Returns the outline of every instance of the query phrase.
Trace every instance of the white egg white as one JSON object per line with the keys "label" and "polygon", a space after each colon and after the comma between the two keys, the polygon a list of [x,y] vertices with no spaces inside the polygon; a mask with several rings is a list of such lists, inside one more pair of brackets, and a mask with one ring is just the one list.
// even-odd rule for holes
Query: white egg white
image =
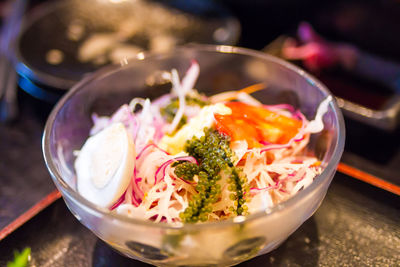
{"label": "white egg white", "polygon": [[125,127],[122,123],[115,123],[110,125],[98,133],[87,139],[80,152],[75,162],[75,168],[77,176],[77,190],[81,195],[90,201],[102,207],[109,207],[116,202],[128,187],[132,177],[134,169],[136,153],[134,144],[131,136],[127,131]]}

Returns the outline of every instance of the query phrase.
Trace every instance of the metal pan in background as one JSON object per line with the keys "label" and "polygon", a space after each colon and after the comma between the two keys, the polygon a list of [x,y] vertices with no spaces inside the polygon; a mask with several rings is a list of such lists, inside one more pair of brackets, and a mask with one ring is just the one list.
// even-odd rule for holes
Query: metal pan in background
{"label": "metal pan in background", "polygon": [[[366,98],[365,103],[368,103],[371,99],[374,101],[381,102],[380,107],[370,106],[350,100],[345,96],[340,96],[336,95],[336,101],[346,117],[353,119],[369,126],[389,132],[393,132],[399,128],[400,120],[400,95],[392,94],[389,97],[387,96],[382,97],[376,87],[374,89],[375,93],[370,94],[369,98],[361,96],[361,98]],[[284,35],[281,35],[265,47],[263,49],[264,52],[283,58],[281,52],[283,43],[288,36]],[[322,81],[336,94],[335,91],[334,85],[329,86],[329,82],[322,77],[317,77]],[[330,81],[335,80],[340,80],[341,76],[334,76],[329,79]],[[354,91],[355,90],[351,88],[353,84],[349,84],[345,89],[350,89]],[[301,62],[293,61],[293,63],[301,66]],[[342,84],[348,82],[350,81],[343,81]],[[372,99],[375,94],[376,98]],[[383,86],[377,85],[377,86],[381,87]]]}
{"label": "metal pan in background", "polygon": [[[16,45],[17,71],[23,82],[21,88],[37,97],[51,102],[54,97],[46,97],[46,87],[52,88],[61,95],[70,88],[86,74],[100,68],[105,65],[118,61],[118,57],[122,58],[136,55],[139,51],[149,51],[162,52],[171,49],[175,46],[187,43],[235,44],[239,38],[240,30],[240,25],[237,19],[226,9],[215,1],[209,0],[169,0],[165,1],[125,0],[116,1],[106,0],[102,1],[92,0],[65,0],[54,2],[46,2],[36,7],[29,13]],[[40,90],[32,90],[32,86],[23,87],[28,84],[38,86]],[[39,95],[34,94],[40,91]]]}

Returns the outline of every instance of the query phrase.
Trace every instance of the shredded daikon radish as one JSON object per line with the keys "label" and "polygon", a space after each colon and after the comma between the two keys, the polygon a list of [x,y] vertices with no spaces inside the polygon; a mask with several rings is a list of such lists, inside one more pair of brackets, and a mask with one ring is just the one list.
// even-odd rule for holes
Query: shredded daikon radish
{"label": "shredded daikon radish", "polygon": [[317,110],[315,117],[316,118],[308,123],[306,130],[310,133],[317,133],[323,130],[324,126],[322,119],[324,115],[328,110],[329,105],[332,100],[332,98],[330,95],[324,99],[320,104]]}
{"label": "shredded daikon radish", "polygon": [[[200,70],[197,62],[193,61],[181,82],[176,69],[162,73],[163,78],[172,81],[172,89],[170,93],[162,96],[153,101],[149,99],[135,98],[127,105],[123,105],[110,117],[92,115],[94,125],[89,134],[94,135],[113,123],[122,122],[133,138],[136,151],[135,165],[131,181],[119,199],[109,208],[113,212],[131,217],[175,224],[182,224],[181,215],[189,206],[189,204],[198,193],[199,175],[195,174],[192,180],[186,180],[175,175],[176,163],[187,162],[199,166],[201,163],[184,149],[184,144],[192,137],[203,138],[205,133],[203,131],[204,127],[215,127],[215,114],[230,116],[233,112],[221,112],[222,108],[230,110],[224,103],[233,99],[257,108],[263,108],[294,121],[300,126],[287,143],[260,142],[259,146],[251,147],[245,139],[230,141],[230,148],[233,154],[230,159],[232,165],[245,175],[249,190],[244,197],[246,201],[249,213],[268,209],[292,196],[312,183],[315,178],[322,172],[321,162],[307,150],[311,135],[324,130],[323,117],[327,112],[333,97],[329,96],[320,103],[313,120],[308,121],[302,113],[288,104],[264,105],[244,90],[238,92],[230,91],[207,98],[198,94],[194,88]],[[218,174],[222,177],[217,183],[222,188],[218,198],[211,206],[211,211],[207,215],[208,221],[221,220],[233,216],[232,208],[235,204],[229,184],[230,174],[222,171]],[[177,97],[179,101],[179,105],[171,123],[167,123],[160,110]],[[188,96],[201,99],[213,104],[202,107],[187,105],[186,100]],[[187,120],[181,129],[186,133],[174,133],[184,115]],[[259,84],[248,87],[258,91],[266,85]],[[160,140],[174,140],[175,145]],[[176,153],[171,153],[172,147]]]}

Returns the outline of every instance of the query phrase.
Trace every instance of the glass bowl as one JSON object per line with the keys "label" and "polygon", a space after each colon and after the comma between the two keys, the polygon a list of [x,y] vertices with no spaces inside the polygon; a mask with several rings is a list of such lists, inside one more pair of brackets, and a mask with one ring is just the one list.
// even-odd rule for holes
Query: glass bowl
{"label": "glass bowl", "polygon": [[91,116],[93,112],[102,115],[110,115],[121,105],[128,102],[134,97],[148,97],[152,99],[166,92],[165,86],[152,84],[162,70],[177,69],[181,77],[189,67],[192,59],[198,60],[200,67],[200,75],[196,85],[198,90],[207,94],[213,94],[228,90],[240,89],[262,81],[268,85],[267,89],[253,94],[261,101],[267,104],[289,103],[299,108],[308,119],[312,119],[320,102],[330,94],[327,88],[307,73],[291,64],[277,58],[252,50],[228,46],[193,45],[179,48],[170,53],[159,55],[138,54],[138,58],[121,65],[107,67],[87,77],[71,89],[58,103],[48,118],[43,137],[43,152],[46,163],[53,180],[62,195],[67,206],[77,219],[97,236],[122,254],[138,260],[160,266],[225,266],[234,265],[251,258],[269,252],[278,246],[317,210],[323,199],[335,172],[344,147],[345,132],[342,114],[334,101],[329,104],[328,112],[324,116],[324,129],[321,133],[312,135],[308,148],[321,160],[324,171],[316,177],[313,183],[288,200],[273,207],[247,216],[224,221],[199,224],[189,224],[179,227],[167,224],[130,218],[110,213],[107,209],[99,207],[85,199],[75,190],[74,151],[80,149],[87,137],[92,126]]}

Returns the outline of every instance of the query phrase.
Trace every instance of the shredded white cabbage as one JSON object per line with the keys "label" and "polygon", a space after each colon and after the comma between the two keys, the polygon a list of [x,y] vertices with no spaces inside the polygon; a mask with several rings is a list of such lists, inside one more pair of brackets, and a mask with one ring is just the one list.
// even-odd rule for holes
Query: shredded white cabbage
{"label": "shredded white cabbage", "polygon": [[199,66],[196,61],[193,61],[191,66],[180,84],[178,73],[176,69],[171,70],[171,79],[173,86],[173,92],[178,96],[179,102],[179,107],[177,112],[171,124],[168,125],[167,132],[170,133],[174,132],[179,123],[183,117],[186,105],[186,95],[190,93],[193,89],[195,83],[199,74]]}
{"label": "shredded white cabbage", "polygon": [[[193,136],[203,136],[203,127],[211,127],[214,123],[215,106],[222,105],[220,101],[234,97],[239,101],[258,107],[263,107],[262,103],[246,93],[227,92],[207,99],[214,104],[200,108],[186,105],[186,95],[198,95],[193,88],[199,74],[199,65],[194,61],[181,82],[175,69],[170,72],[163,72],[163,78],[171,80],[173,87],[171,93],[161,97],[153,103],[148,99],[136,98],[131,101],[129,105],[124,105],[109,118],[93,115],[94,126],[91,131],[92,136],[112,123],[123,122],[134,138],[136,153],[135,171],[132,175],[132,180],[121,199],[112,208],[113,212],[136,218],[150,219],[156,222],[165,222],[175,224],[181,223],[180,214],[187,208],[192,197],[197,194],[196,187],[199,178],[194,176],[194,181],[189,182],[177,177],[172,164],[178,156],[188,156],[183,150],[184,143]],[[311,134],[318,133],[324,129],[323,118],[332,99],[329,95],[318,107],[314,120],[308,122],[301,113],[296,115],[293,109],[287,105],[281,105],[271,106],[270,110],[282,116],[301,118],[303,126],[298,131],[297,135],[286,144],[268,144],[260,148],[250,148],[246,140],[236,140],[231,142],[230,146],[234,154],[232,161],[235,166],[241,169],[246,176],[250,188],[249,195],[245,196],[248,201],[248,211],[252,213],[269,208],[289,198],[312,183],[316,176],[323,172],[318,159],[305,153]],[[228,175],[221,171],[222,179],[218,181],[222,189],[221,196],[212,206],[212,211],[208,216],[208,220],[219,220],[230,217],[233,213],[230,209],[234,204],[228,189]],[[160,108],[175,96],[179,98],[179,107],[170,125],[161,117]],[[184,114],[189,120],[174,137],[167,135],[175,131]],[[209,114],[200,120],[199,114]],[[138,104],[142,108],[135,113]],[[171,156],[167,151],[175,151]],[[223,111],[223,115],[232,113]]]}
{"label": "shredded white cabbage", "polygon": [[310,132],[311,133],[317,133],[323,130],[324,126],[322,119],[324,115],[328,110],[329,105],[332,100],[332,97],[329,95],[321,102],[317,110],[315,117],[315,119],[309,122],[307,126],[306,131]]}

